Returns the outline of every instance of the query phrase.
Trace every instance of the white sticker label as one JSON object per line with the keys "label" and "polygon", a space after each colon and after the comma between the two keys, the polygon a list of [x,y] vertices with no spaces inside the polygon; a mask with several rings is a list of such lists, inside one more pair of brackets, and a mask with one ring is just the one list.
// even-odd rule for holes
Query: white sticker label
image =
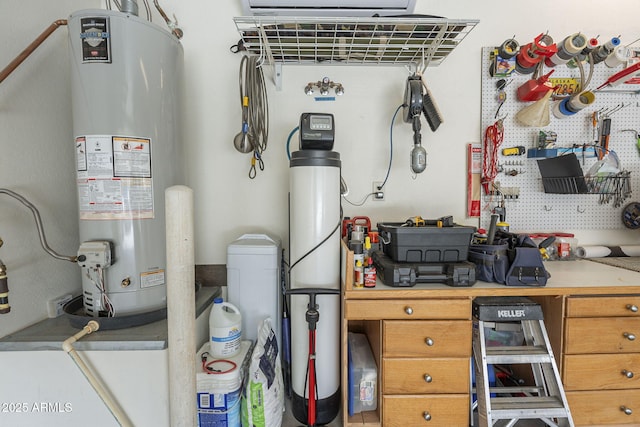
{"label": "white sticker label", "polygon": [[102,135],[89,135],[76,138],[77,183],[79,202],[80,219],[88,220],[137,219],[154,219],[153,191],[151,171],[151,139]]}
{"label": "white sticker label", "polygon": [[156,271],[141,273],[140,278],[140,287],[143,288],[161,285],[165,283],[165,274],[164,270],[156,270]]}

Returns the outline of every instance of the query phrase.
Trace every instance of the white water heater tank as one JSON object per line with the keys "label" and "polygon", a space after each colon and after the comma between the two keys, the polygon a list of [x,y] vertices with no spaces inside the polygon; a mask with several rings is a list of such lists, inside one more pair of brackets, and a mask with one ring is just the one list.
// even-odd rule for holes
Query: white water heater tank
{"label": "white water heater tank", "polygon": [[82,278],[85,313],[90,316],[103,315],[109,307],[116,316],[162,310],[166,305],[166,276],[164,192],[167,187],[184,183],[184,169],[180,136],[180,90],[183,68],[183,49],[177,38],[164,29],[134,15],[110,10],[81,10],[70,15],[68,22],[70,42],[73,122],[81,242],[108,242],[112,250],[110,266],[94,265],[83,269]]}

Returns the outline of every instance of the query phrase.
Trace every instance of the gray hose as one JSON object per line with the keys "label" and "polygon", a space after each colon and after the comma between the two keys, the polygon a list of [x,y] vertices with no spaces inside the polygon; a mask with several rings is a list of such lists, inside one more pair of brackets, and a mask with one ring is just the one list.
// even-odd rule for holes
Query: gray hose
{"label": "gray hose", "polygon": [[42,247],[48,254],[57,259],[70,261],[75,263],[77,260],[77,256],[68,256],[60,255],[49,247],[45,236],[41,218],[38,209],[34,205],[21,195],[11,190],[3,188],[0,188],[0,194],[6,194],[14,198],[30,209],[34,217],[36,223],[41,245]]}

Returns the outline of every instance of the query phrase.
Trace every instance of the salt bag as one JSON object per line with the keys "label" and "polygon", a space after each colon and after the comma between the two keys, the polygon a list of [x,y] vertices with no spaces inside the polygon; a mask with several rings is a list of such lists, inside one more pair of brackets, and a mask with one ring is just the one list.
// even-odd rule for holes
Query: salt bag
{"label": "salt bag", "polygon": [[276,335],[271,325],[271,318],[266,318],[259,327],[257,341],[251,356],[249,370],[243,390],[241,414],[243,427],[280,427],[283,419],[284,406],[284,395],[283,378],[280,357]]}

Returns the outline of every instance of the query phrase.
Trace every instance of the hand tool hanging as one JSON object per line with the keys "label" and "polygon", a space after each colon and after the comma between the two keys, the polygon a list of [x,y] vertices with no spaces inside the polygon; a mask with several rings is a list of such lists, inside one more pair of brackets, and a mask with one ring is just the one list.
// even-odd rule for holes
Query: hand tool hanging
{"label": "hand tool hanging", "polygon": [[424,148],[421,144],[421,128],[420,117],[423,112],[432,131],[435,132],[443,121],[438,108],[433,99],[431,93],[422,79],[421,75],[417,73],[408,77],[405,90],[403,109],[403,118],[406,123],[412,123],[414,134],[414,147],[411,152],[410,163],[412,171],[417,174],[423,172],[426,168],[426,160],[427,154]]}
{"label": "hand tool hanging", "polygon": [[609,77],[604,83],[597,87],[596,92],[606,87],[612,86],[610,87],[616,86],[640,74],[640,62],[638,62]]}
{"label": "hand tool hanging", "polygon": [[609,143],[611,128],[611,118],[607,117],[602,120],[600,135],[599,148],[597,152],[597,156],[600,161],[609,151]]}

